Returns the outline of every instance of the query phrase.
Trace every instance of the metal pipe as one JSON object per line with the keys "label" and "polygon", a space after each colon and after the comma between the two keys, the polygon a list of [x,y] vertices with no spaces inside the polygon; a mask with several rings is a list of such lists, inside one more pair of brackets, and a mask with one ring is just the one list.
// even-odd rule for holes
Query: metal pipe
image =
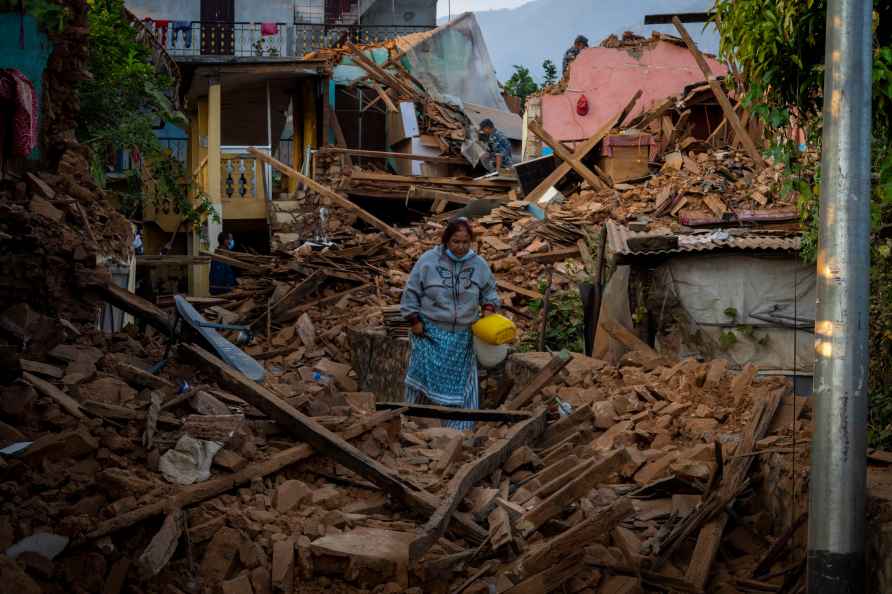
{"label": "metal pipe", "polygon": [[[267,137],[270,157],[274,154],[274,148],[272,142],[271,100],[270,85],[268,79],[266,82],[266,100],[267,122]],[[271,202],[272,198],[272,189],[271,185],[272,181],[272,176],[271,167],[268,165],[264,165],[264,180],[266,188],[266,199]]]}
{"label": "metal pipe", "polygon": [[872,0],[828,0],[825,60],[824,119],[817,299],[815,386],[815,431],[812,443],[812,460],[809,493],[808,591],[823,594],[866,592],[865,523],[868,349],[869,233],[872,53]]}

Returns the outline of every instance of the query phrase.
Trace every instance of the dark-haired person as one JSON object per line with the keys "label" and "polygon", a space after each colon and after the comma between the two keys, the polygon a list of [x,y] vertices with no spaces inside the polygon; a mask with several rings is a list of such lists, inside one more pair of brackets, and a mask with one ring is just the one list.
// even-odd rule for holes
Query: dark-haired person
{"label": "dark-haired person", "polygon": [[[420,404],[429,401],[437,405],[467,408],[479,408],[477,364],[470,327],[483,315],[495,313],[500,303],[495,279],[487,262],[472,250],[473,231],[467,219],[456,219],[443,232],[441,244],[423,253],[412,269],[401,299],[401,315],[412,324],[411,355],[405,381],[407,402]],[[463,430],[473,427],[473,422],[446,422],[447,426]]]}
{"label": "dark-haired person", "polygon": [[567,50],[563,59],[562,73],[566,74],[569,66],[578,56],[582,50],[588,48],[589,44],[588,39],[582,35],[576,36],[576,38],[572,47]]}
{"label": "dark-haired person", "polygon": [[[227,293],[237,286],[237,276],[235,270],[228,264],[214,260],[211,263],[209,283],[209,290],[212,295],[218,295]],[[220,232],[218,236],[218,248],[234,251],[235,243],[232,233],[228,233]]]}
{"label": "dark-haired person", "polygon": [[501,131],[496,128],[491,119],[484,119],[480,124],[480,132],[484,135],[487,145],[488,155],[483,160],[484,167],[491,171],[498,171],[504,167],[508,167],[513,164],[512,148],[510,142]]}

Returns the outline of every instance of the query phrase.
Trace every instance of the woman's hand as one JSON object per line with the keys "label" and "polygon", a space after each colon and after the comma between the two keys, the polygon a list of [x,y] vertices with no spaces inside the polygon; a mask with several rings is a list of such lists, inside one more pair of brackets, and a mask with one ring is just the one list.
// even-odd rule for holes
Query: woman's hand
{"label": "woman's hand", "polygon": [[418,337],[424,337],[425,331],[424,324],[419,320],[412,324],[411,330],[414,335]]}

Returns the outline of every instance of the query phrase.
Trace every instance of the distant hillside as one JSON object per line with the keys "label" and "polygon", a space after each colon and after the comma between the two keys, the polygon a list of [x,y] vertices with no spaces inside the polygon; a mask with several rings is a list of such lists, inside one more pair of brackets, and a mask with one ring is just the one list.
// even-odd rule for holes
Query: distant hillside
{"label": "distant hillside", "polygon": [[[644,27],[644,14],[704,11],[713,5],[712,0],[534,0],[517,8],[476,12],[476,17],[484,36],[499,80],[503,82],[512,75],[514,64],[527,66],[540,83],[543,75],[541,64],[548,57],[560,68],[564,53],[578,33],[586,35],[592,45],[596,45],[604,38],[613,33],[620,34],[626,30],[649,37],[651,31],[676,32],[673,26]],[[704,51],[715,53],[718,48],[718,39],[713,27],[703,35],[701,24],[689,24],[688,29]]]}

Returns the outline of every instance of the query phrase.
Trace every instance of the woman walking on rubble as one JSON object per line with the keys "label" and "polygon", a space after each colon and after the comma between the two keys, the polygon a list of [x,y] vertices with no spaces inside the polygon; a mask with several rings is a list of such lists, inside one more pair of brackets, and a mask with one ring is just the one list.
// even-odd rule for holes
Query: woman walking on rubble
{"label": "woman walking on rubble", "polygon": [[[420,404],[427,400],[439,405],[468,408],[479,408],[477,361],[470,327],[483,315],[492,315],[500,304],[495,279],[486,261],[472,250],[473,231],[467,219],[461,217],[451,222],[443,232],[441,244],[425,252],[413,268],[401,298],[401,314],[411,325],[411,355],[405,381],[407,403]],[[446,426],[464,430],[474,426],[470,421],[449,421]]]}

